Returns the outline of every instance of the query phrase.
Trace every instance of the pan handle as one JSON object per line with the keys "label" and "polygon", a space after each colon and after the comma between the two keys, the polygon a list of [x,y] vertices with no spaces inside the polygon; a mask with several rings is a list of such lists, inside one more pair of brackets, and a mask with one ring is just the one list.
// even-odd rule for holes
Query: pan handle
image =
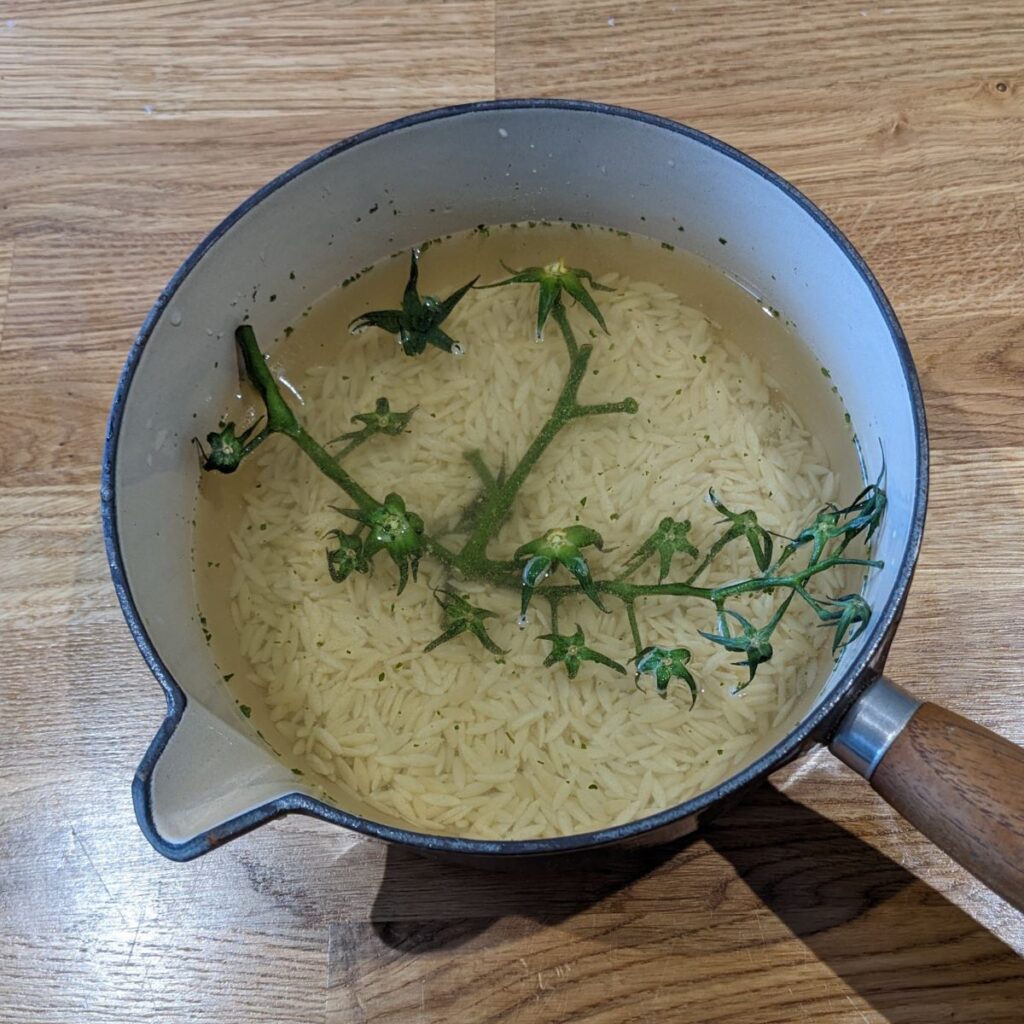
{"label": "pan handle", "polygon": [[834,754],[865,778],[880,795],[921,832],[1011,904],[1024,911],[1024,750],[993,732],[934,703],[921,702],[882,676],[868,687],[843,718],[829,745]]}

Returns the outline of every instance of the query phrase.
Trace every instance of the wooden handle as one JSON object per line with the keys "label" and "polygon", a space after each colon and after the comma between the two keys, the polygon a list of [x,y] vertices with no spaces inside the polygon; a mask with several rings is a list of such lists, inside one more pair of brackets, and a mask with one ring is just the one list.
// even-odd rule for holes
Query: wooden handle
{"label": "wooden handle", "polygon": [[920,706],[886,752],[871,777],[871,786],[914,826],[1015,907],[1024,910],[1024,750],[987,729],[931,702]]}

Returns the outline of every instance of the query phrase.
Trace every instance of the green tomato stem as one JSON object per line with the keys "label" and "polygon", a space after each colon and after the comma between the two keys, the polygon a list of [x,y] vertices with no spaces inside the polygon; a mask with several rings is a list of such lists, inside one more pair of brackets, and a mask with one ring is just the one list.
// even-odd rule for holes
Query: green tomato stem
{"label": "green tomato stem", "polygon": [[[587,405],[580,404],[577,398],[594,346],[577,344],[564,307],[559,301],[554,307],[553,314],[561,330],[569,355],[570,363],[567,376],[551,414],[523,456],[504,482],[490,491],[479,514],[474,528],[458,557],[458,567],[468,576],[478,573],[486,559],[486,549],[504,520],[519,490],[544,452],[563,428],[577,418],[612,413],[635,413],[639,406],[632,397],[616,402]],[[480,476],[487,484],[480,467],[471,461]]]}
{"label": "green tomato stem", "polygon": [[568,319],[567,312],[559,296],[554,306],[552,313],[560,329],[568,351],[569,356],[571,361],[575,359],[579,351],[575,336]]}
{"label": "green tomato stem", "polygon": [[464,457],[466,460],[476,472],[482,483],[486,492],[490,493],[496,490],[498,486],[497,481],[484,461],[482,456],[479,450],[472,450],[464,453]]}
{"label": "green tomato stem", "polygon": [[621,401],[587,405],[576,405],[573,414],[574,418],[615,413],[635,414],[639,407],[635,399],[628,398]]}
{"label": "green tomato stem", "polygon": [[[757,593],[778,588],[797,590],[810,578],[838,566],[847,565],[857,565],[881,569],[884,563],[873,560],[847,558],[837,554],[797,572],[784,576],[762,576],[714,588],[700,587],[684,582],[669,582],[657,584],[634,584],[622,579],[596,580],[593,585],[598,592],[614,596],[627,603],[639,598],[658,596],[671,596],[692,597],[711,601],[717,605],[735,596],[746,593]],[[537,590],[538,595],[547,598],[550,594],[560,599],[575,594],[582,593],[582,589],[574,584],[541,588]]]}
{"label": "green tomato stem", "polygon": [[317,467],[329,478],[333,481],[363,510],[367,511],[378,507],[379,503],[339,465],[332,455],[317,442],[297,421],[291,430],[285,432],[304,452]]}
{"label": "green tomato stem", "polygon": [[333,457],[335,461],[339,462],[349,455],[349,454],[372,436],[368,434],[351,439],[347,445],[339,451],[335,453]]}
{"label": "green tomato stem", "polygon": [[638,624],[634,600],[626,600],[625,606],[636,655],[639,656],[642,651],[644,646],[641,637]]}
{"label": "green tomato stem", "polygon": [[257,448],[269,437],[272,432],[269,427],[266,426],[253,437],[248,442],[241,451],[239,462],[243,460]]}
{"label": "green tomato stem", "polygon": [[[267,411],[267,426],[243,449],[243,457],[265,440],[271,433],[281,433],[290,438],[325,475],[334,482],[364,511],[372,511],[380,504],[349,474],[339,465],[337,459],[313,438],[299,422],[281,394],[260,349],[253,329],[248,325],[242,325],[236,332],[236,339],[242,353],[248,375],[261,396]],[[457,555],[437,539],[424,534],[425,548],[440,561],[451,567],[457,567]],[[490,573],[495,575],[505,570],[505,563],[495,563],[482,566]]]}
{"label": "green tomato stem", "polygon": [[[551,413],[510,474],[493,474],[478,450],[464,455],[483,485],[482,504],[471,533],[458,552],[428,534],[422,533],[423,549],[450,570],[469,580],[487,581],[504,589],[522,589],[520,561],[488,559],[486,549],[508,516],[519,490],[559,432],[575,419],[608,414],[638,412],[635,399],[582,405],[577,398],[593,351],[592,344],[578,344],[560,297],[550,310],[561,331],[569,359],[568,372]],[[776,576],[787,556],[760,576],[715,587],[696,586],[695,581],[729,542],[745,535],[731,528],[716,540],[694,572],[684,581],[641,585],[627,580],[652,552],[631,561],[616,579],[586,580],[587,590],[581,584],[539,587],[535,593],[548,601],[553,632],[558,633],[559,603],[567,597],[607,595],[623,601],[637,657],[644,650],[635,602],[647,597],[664,596],[689,597],[713,603],[721,616],[730,597],[785,588],[791,592],[765,628],[770,634],[796,595],[809,605],[823,623],[835,621],[836,613],[811,596],[804,585],[815,576],[838,566],[882,567],[882,562],[864,558],[848,558],[843,554],[853,535],[844,536],[834,553],[820,561],[821,549],[816,547],[805,569]],[[285,400],[268,366],[251,325],[242,324],[235,333],[248,375],[266,406],[266,425],[242,448],[241,459],[249,455],[274,432],[288,436],[320,470],[351,498],[362,512],[372,513],[382,505],[339,464],[342,459],[371,435],[357,436],[334,456],[308,433]],[[428,650],[470,627],[455,624],[428,646]],[[622,670],[618,664],[595,655],[592,659]],[[489,650],[500,651],[491,641],[477,636]],[[753,554],[767,562],[771,557],[770,543],[766,555]]]}

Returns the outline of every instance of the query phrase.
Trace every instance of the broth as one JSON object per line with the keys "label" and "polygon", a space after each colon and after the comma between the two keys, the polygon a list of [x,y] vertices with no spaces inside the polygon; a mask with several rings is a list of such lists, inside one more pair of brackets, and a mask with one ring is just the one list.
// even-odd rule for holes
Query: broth
{"label": "broth", "polygon": [[[709,603],[664,596],[644,600],[640,624],[646,644],[686,644],[701,695],[692,711],[685,682],[675,678],[662,701],[652,685],[588,661],[574,680],[561,665],[545,667],[551,609],[535,599],[526,629],[517,628],[520,594],[479,581],[452,580],[429,554],[400,597],[395,566],[381,552],[371,572],[332,583],[324,555],[329,530],[356,526],[331,508],[353,505],[286,437],[271,437],[234,475],[203,474],[196,516],[195,560],[197,599],[225,678],[245,716],[312,790],[349,811],[426,831],[492,838],[525,838],[586,831],[651,814],[706,789],[748,764],[806,711],[831,668],[830,630],[818,630],[812,610],[794,603],[773,638],[776,655],[739,694],[748,673],[734,655],[699,635],[716,627]],[[765,527],[792,537],[827,500],[849,501],[861,487],[856,448],[835,388],[784,316],[697,257],[649,239],[594,227],[536,224],[473,230],[426,246],[420,262],[420,293],[444,296],[480,273],[485,284],[508,276],[501,266],[547,265],[561,256],[615,290],[593,292],[609,334],[578,304],[568,310],[578,340],[595,346],[579,401],[602,403],[634,397],[640,411],[582,418],[566,427],[540,457],[488,551],[503,559],[550,527],[582,523],[602,533],[605,551],[586,550],[595,576],[613,577],[664,516],[688,519],[702,554],[721,532],[720,515],[704,498],[711,484],[730,509],[754,508]],[[344,467],[378,498],[394,490],[424,518],[428,532],[457,549],[467,536],[458,523],[483,486],[463,453],[474,449],[493,475],[515,466],[549,413],[565,378],[567,354],[553,320],[536,343],[537,288],[520,284],[468,293],[443,326],[466,350],[459,359],[433,348],[411,359],[380,329],[351,337],[346,325],[367,310],[397,307],[408,275],[409,255],[401,252],[324,297],[272,349],[270,365],[300,419],[321,442],[358,429],[349,419],[386,395],[394,412],[415,409],[406,433],[374,436],[344,458]],[[583,628],[587,642],[625,666],[634,651],[624,606],[603,614],[582,596],[559,604],[558,633]],[[493,656],[467,630],[426,654],[423,649],[446,625],[434,591],[449,584],[497,616],[487,620],[488,635],[508,653]],[[701,578],[717,584],[756,573],[750,549],[734,541]],[[734,606],[756,623],[765,622],[785,597],[778,594],[745,595]],[[244,426],[263,411],[250,397],[226,416]],[[854,582],[833,569],[822,594]],[[681,553],[673,562],[673,580],[693,569]],[[635,577],[655,582],[657,558]],[[554,582],[573,582],[563,568]]]}

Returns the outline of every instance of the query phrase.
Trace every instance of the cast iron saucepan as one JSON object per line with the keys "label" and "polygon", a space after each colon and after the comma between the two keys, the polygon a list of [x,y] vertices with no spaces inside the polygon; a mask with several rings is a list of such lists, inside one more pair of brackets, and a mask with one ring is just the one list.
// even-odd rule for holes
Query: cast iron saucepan
{"label": "cast iron saucepan", "polygon": [[[612,844],[664,841],[695,829],[706,815],[817,743],[825,743],[908,819],[1011,903],[1024,905],[1024,759],[1020,748],[934,704],[921,703],[879,674],[910,585],[924,525],[929,462],[924,410],[912,358],[892,309],[862,258],[828,219],[791,185],[737,150],[676,122],[625,109],[574,101],[516,100],[443,108],[393,122],[333,145],[273,180],[229,215],[186,260],[157,300],[128,357],[113,403],[104,460],[101,509],[114,584],[135,640],[167,695],[168,711],[134,778],[134,795],[141,828],[160,853],[184,861],[285,812],[300,812],[410,848],[494,864],[514,857],[561,853]],[[399,249],[475,225],[542,219],[595,223],[685,245],[787,312],[820,362],[828,367],[857,429],[868,479],[878,475],[884,451],[889,504],[875,551],[886,567],[869,575],[865,595],[875,612],[867,630],[845,650],[806,716],[787,732],[766,738],[760,756],[718,786],[657,815],[588,834],[528,841],[484,841],[415,833],[341,810],[316,798],[267,748],[238,714],[201,636],[190,570],[191,527],[198,469],[192,442],[198,421],[215,420],[238,385],[232,335],[243,311],[271,338],[303,307],[350,274]]]}

